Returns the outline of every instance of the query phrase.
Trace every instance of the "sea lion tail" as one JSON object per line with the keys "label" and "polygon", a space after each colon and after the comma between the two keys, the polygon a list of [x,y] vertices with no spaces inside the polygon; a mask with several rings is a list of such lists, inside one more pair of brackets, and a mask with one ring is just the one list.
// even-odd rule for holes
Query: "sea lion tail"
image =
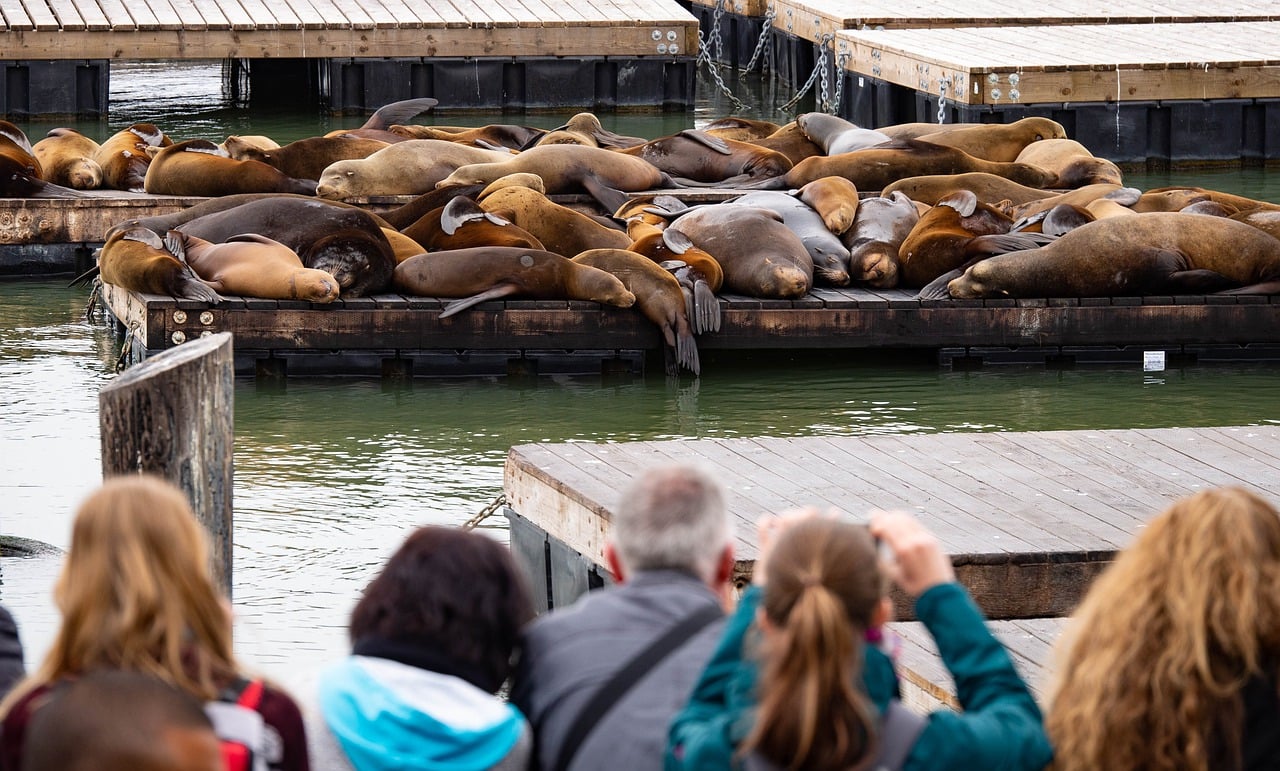
{"label": "sea lion tail", "polygon": [[686,325],[677,330],[676,345],[676,357],[679,364],[696,376],[700,376],[700,361],[696,343],[691,330]]}
{"label": "sea lion tail", "polygon": [[1222,291],[1214,292],[1214,294],[1223,295],[1267,295],[1280,294],[1280,280],[1273,280]]}
{"label": "sea lion tail", "polygon": [[585,174],[582,180],[582,185],[587,191],[602,207],[606,212],[616,212],[629,201],[628,196],[623,192],[604,184],[593,174]]}
{"label": "sea lion tail", "polygon": [[953,280],[963,275],[968,265],[943,274],[930,282],[918,292],[914,299],[921,300],[939,300],[952,299],[948,289],[948,284]]}
{"label": "sea lion tail", "polygon": [[719,331],[721,324],[721,312],[719,303],[709,285],[702,279],[694,281],[693,298],[695,313],[689,317],[696,333],[711,332]]}

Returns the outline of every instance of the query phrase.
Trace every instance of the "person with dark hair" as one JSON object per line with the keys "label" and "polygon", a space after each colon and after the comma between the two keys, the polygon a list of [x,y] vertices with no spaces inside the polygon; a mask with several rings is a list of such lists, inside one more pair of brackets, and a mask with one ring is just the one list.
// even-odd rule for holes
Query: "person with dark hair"
{"label": "person with dark hair", "polygon": [[512,687],[512,701],[527,714],[534,728],[538,766],[547,770],[612,768],[636,770],[661,768],[669,722],[684,703],[718,640],[733,569],[733,528],[720,485],[708,473],[684,463],[646,469],[622,492],[615,510],[604,557],[620,584],[585,595],[568,607],[550,612],[529,626]]}
{"label": "person with dark hair", "polygon": [[223,760],[219,742],[198,698],[156,677],[128,671],[100,670],[79,678],[64,681],[44,695],[44,703],[31,720],[21,766],[22,771],[223,771]]}
{"label": "person with dark hair", "polygon": [[[951,563],[935,538],[907,513],[893,512],[873,515],[870,527],[811,515],[774,520],[763,526],[752,588],[745,593],[687,706],[671,724],[668,769],[746,768],[751,769],[994,769],[1028,771],[1046,766],[1052,755],[1036,703],[1005,650],[987,628],[978,609],[955,578]],[[921,718],[898,704],[891,659],[866,640],[890,618],[886,578],[892,578],[906,594],[916,597],[916,613],[935,640],[944,663],[953,676],[963,713],[941,710]],[[875,538],[892,548],[894,559],[879,565]]]}
{"label": "person with dark hair", "polygon": [[16,622],[7,609],[0,605],[0,699],[25,675],[23,659],[23,651]]}
{"label": "person with dark hair", "polygon": [[533,745],[527,722],[519,710],[494,696],[509,676],[520,629],[533,615],[529,591],[507,548],[482,534],[443,527],[422,527],[409,536],[367,588],[352,613],[349,629],[354,655],[325,671],[319,681],[319,703],[326,730],[316,731],[316,767],[353,768],[362,771],[401,769],[524,769]]}

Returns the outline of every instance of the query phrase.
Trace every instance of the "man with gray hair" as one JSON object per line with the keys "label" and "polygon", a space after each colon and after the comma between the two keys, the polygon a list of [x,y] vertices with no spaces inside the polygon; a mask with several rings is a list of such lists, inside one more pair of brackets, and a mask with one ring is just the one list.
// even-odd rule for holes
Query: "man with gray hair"
{"label": "man with gray hair", "polygon": [[526,632],[511,691],[511,701],[529,718],[535,737],[535,767],[547,771],[574,769],[662,769],[669,722],[683,705],[719,640],[734,562],[732,526],[720,486],[703,471],[683,465],[653,468],[639,476],[620,496],[605,553],[606,564],[620,584],[588,594],[567,608],[555,610],[532,623]]}

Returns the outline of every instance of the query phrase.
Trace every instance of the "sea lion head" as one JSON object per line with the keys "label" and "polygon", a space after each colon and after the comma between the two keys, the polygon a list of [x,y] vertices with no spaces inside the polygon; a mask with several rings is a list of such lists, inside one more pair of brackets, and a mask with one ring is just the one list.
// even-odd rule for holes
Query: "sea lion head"
{"label": "sea lion head", "polygon": [[959,277],[954,279],[947,284],[947,291],[952,298],[959,299],[967,299],[1009,297],[1009,292],[1007,288],[1002,288],[993,280],[990,269],[989,260],[984,260],[970,267]]}
{"label": "sea lion head", "polygon": [[349,296],[361,296],[382,291],[389,285],[396,265],[393,249],[381,234],[376,238],[363,231],[354,229],[343,229],[327,235],[311,244],[310,248],[299,254],[305,266],[329,273],[337,280],[342,293]]}
{"label": "sea lion head", "polygon": [[874,241],[863,245],[852,252],[850,273],[853,281],[881,289],[889,289],[897,286],[899,273],[898,250],[891,245],[881,241]]}
{"label": "sea lion head", "polygon": [[616,276],[603,270],[583,264],[574,264],[570,274],[566,281],[566,288],[572,296],[578,299],[588,300],[623,308],[632,307],[636,301],[635,297]]}
{"label": "sea lion head", "polygon": [[331,274],[324,270],[312,269],[301,269],[290,276],[290,291],[294,299],[309,301],[317,303],[328,303],[338,299],[340,292],[340,286],[338,280]]}

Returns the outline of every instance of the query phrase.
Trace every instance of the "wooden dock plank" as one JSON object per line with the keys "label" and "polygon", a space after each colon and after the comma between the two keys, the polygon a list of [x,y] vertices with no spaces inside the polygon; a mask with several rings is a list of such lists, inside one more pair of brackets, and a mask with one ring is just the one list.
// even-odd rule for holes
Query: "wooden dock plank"
{"label": "wooden dock plank", "polygon": [[49,0],[49,6],[55,15],[61,28],[72,31],[83,30],[87,28],[86,23],[73,0]]}
{"label": "wooden dock plank", "polygon": [[21,0],[0,0],[0,17],[2,17],[7,28],[14,31],[26,31],[33,30],[35,26],[27,12]]}
{"label": "wooden dock plank", "polygon": [[27,14],[33,25],[35,30],[52,31],[57,31],[60,27],[59,19],[52,9],[51,4],[45,0],[25,0],[25,6]]}
{"label": "wooden dock plank", "polygon": [[308,0],[283,0],[283,4],[288,7],[295,17],[299,19],[303,29],[323,29],[327,23],[325,19]]}
{"label": "wooden dock plank", "polygon": [[85,24],[86,29],[90,31],[101,31],[110,29],[110,23],[102,9],[95,0],[70,0]]}

